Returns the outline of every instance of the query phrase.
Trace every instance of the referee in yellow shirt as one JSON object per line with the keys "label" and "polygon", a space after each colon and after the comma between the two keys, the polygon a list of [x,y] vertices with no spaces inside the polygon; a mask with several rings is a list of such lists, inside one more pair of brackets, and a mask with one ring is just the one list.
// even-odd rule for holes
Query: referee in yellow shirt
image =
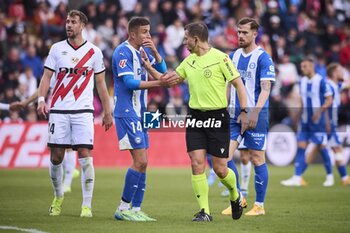
{"label": "referee in yellow shirt", "polygon": [[229,59],[228,55],[210,46],[208,42],[208,27],[202,22],[194,22],[185,26],[185,35],[183,44],[187,47],[191,54],[177,67],[176,71],[182,81],[186,79],[188,81],[190,96],[189,104],[190,110],[186,120],[186,138],[187,150],[191,159],[192,175],[192,185],[197,200],[201,210],[195,215],[192,221],[212,221],[212,217],[210,214],[208,196],[209,189],[205,172],[206,152],[212,155],[213,168],[222,183],[226,186],[230,193],[230,199],[232,210],[232,219],[239,219],[242,214],[243,209],[240,202],[241,198],[236,186],[236,178],[234,172],[227,167],[227,161],[229,150],[230,135],[229,126],[229,115],[227,111],[227,98],[226,94],[227,82],[229,82],[236,88],[241,106],[242,110],[239,119],[242,125],[242,134],[248,126],[247,112],[246,108],[247,104],[247,97],[244,85],[237,70]]}

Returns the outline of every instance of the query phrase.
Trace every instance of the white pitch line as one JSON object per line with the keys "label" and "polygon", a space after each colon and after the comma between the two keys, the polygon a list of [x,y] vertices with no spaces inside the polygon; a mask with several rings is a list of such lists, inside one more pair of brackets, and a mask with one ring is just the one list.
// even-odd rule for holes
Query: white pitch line
{"label": "white pitch line", "polygon": [[0,231],[1,229],[6,230],[15,230],[24,232],[35,233],[49,233],[47,232],[42,231],[35,229],[30,229],[22,228],[11,226],[0,226]]}

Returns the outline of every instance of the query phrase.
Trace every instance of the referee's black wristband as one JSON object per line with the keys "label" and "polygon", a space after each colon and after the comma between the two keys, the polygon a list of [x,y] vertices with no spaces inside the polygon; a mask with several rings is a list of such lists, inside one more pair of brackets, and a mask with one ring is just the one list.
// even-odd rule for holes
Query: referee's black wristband
{"label": "referee's black wristband", "polygon": [[248,113],[248,110],[245,108],[244,108],[239,111],[242,112]]}

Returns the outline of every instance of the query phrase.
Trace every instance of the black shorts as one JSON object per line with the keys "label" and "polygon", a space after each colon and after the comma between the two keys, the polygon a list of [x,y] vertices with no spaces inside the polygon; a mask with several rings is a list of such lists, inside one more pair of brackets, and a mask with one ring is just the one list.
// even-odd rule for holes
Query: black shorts
{"label": "black shorts", "polygon": [[230,133],[229,125],[230,119],[229,115],[226,109],[222,109],[210,111],[203,112],[198,110],[190,109],[189,113],[186,118],[186,138],[187,152],[200,149],[204,149],[210,154],[217,157],[223,158],[227,158],[229,153]]}

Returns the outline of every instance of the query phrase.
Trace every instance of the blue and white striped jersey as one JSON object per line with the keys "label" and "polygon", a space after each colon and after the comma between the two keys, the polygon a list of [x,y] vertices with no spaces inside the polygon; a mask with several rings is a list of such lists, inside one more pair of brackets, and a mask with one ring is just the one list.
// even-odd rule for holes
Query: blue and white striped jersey
{"label": "blue and white striped jersey", "polygon": [[325,128],[325,115],[323,112],[317,124],[312,121],[312,117],[315,111],[318,111],[325,101],[326,97],[332,95],[329,85],[327,85],[326,79],[322,78],[322,76],[316,73],[310,80],[305,76],[301,78],[300,83],[300,94],[302,99],[303,107],[303,111],[301,119],[301,124],[306,124],[312,129],[319,130]]}
{"label": "blue and white striped jersey", "polygon": [[[147,81],[148,79],[147,73],[145,69],[142,65],[142,62],[140,52],[133,47],[126,40],[116,48],[113,54],[112,59],[112,68],[114,83],[114,96],[115,102],[114,117],[143,117],[143,113],[147,108],[147,89],[137,90],[131,90],[126,87],[122,76],[127,75],[131,75],[137,80]],[[145,50],[152,64],[156,63],[155,62],[155,58],[146,50]]]}
{"label": "blue and white striped jersey", "polygon": [[331,91],[333,99],[332,105],[329,107],[328,111],[329,117],[331,121],[332,126],[336,127],[338,124],[338,109],[340,105],[340,89],[339,85],[332,80],[328,79],[326,79]]}
{"label": "blue and white striped jersey", "polygon": [[[266,51],[261,48],[262,47],[258,47],[251,52],[247,54],[245,54],[242,48],[236,50],[232,52],[229,56],[234,64],[237,68],[239,72],[243,82],[246,88],[247,96],[247,104],[248,108],[254,108],[258,100],[261,90],[261,81],[266,80],[275,81],[275,71],[273,62],[271,58]],[[231,86],[231,91],[230,102],[229,107],[230,117],[236,120],[240,113],[240,106],[236,90],[235,88]],[[267,100],[264,106],[259,115],[259,117],[268,118],[268,109],[269,101]]]}

